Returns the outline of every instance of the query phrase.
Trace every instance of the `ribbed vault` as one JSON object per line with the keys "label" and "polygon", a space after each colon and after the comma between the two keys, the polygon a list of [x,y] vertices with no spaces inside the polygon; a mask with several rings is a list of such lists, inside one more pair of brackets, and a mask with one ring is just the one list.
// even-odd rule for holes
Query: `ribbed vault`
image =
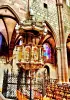
{"label": "ribbed vault", "polygon": [[1,7],[0,5],[0,31],[3,35],[6,41],[8,48],[8,54],[7,54],[9,57],[9,51],[10,49],[10,53],[12,51],[14,42],[13,39],[14,37],[15,39],[15,33],[14,29],[17,22],[19,22],[19,18],[12,8],[10,6],[6,5],[2,5]]}

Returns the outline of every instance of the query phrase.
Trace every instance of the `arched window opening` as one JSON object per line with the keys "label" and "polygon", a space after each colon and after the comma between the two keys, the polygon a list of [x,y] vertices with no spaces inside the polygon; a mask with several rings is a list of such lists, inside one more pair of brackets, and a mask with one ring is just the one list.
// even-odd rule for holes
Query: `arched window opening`
{"label": "arched window opening", "polygon": [[21,44],[20,43],[20,39],[19,39],[16,44],[17,45]]}
{"label": "arched window opening", "polygon": [[45,64],[46,62],[50,62],[51,58],[51,46],[50,48],[49,44],[45,43],[44,45],[43,43],[44,53],[43,52],[44,59]]}
{"label": "arched window opening", "polygon": [[1,32],[0,33],[0,56],[6,56],[8,53],[8,47],[5,39]]}
{"label": "arched window opening", "polygon": [[46,74],[48,80],[50,77],[50,71],[49,66],[45,65],[47,66],[43,67],[47,69],[47,76]]}
{"label": "arched window opening", "polygon": [[2,34],[0,34],[0,49],[1,51],[2,43]]}

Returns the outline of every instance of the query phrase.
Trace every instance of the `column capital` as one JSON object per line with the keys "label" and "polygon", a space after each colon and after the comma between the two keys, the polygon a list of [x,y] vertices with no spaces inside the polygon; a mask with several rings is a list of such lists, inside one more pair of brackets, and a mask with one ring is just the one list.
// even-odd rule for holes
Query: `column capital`
{"label": "column capital", "polygon": [[61,50],[61,49],[60,45],[59,47],[56,47],[56,50]]}
{"label": "column capital", "polygon": [[56,6],[61,6],[63,9],[63,4],[61,3],[56,3]]}

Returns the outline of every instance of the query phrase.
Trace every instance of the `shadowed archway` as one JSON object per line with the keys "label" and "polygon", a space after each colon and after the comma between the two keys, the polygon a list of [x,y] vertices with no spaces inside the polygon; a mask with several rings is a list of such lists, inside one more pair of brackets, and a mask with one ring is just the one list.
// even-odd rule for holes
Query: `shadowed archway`
{"label": "shadowed archway", "polygon": [[44,69],[45,67],[47,70],[47,79],[50,79],[50,70],[49,66],[45,65]]}

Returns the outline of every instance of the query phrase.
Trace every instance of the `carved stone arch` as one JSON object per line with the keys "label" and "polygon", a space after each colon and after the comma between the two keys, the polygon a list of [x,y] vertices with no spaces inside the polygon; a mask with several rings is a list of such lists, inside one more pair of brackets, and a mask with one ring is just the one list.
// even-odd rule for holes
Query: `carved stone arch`
{"label": "carved stone arch", "polygon": [[4,35],[0,32],[0,56],[6,56],[6,55],[8,52],[8,46],[5,39]]}
{"label": "carved stone arch", "polygon": [[15,28],[16,23],[19,23],[20,20],[18,16],[14,10],[8,5],[1,5],[0,8],[0,25],[3,25],[4,29],[3,27],[3,31],[2,29],[0,30],[3,34],[6,40],[8,47],[8,56],[10,51],[11,52],[13,49],[15,39],[16,35]]}
{"label": "carved stone arch", "polygon": [[2,5],[1,4],[0,9],[8,9],[15,17],[18,23],[20,20],[20,18],[19,17],[13,9],[8,5]]}
{"label": "carved stone arch", "polygon": [[45,65],[44,68],[46,68],[47,72],[47,79],[50,79],[50,69],[48,65]]}
{"label": "carved stone arch", "polygon": [[57,37],[55,32],[51,25],[46,21],[45,20],[46,24],[50,30],[55,41],[55,43],[57,43],[56,38]]}

